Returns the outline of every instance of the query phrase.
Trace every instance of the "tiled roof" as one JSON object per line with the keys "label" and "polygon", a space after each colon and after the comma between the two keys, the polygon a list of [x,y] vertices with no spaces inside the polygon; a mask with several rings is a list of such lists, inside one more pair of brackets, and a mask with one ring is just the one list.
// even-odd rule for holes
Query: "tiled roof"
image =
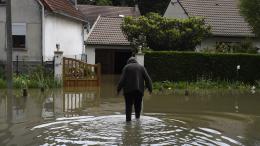
{"label": "tiled roof", "polygon": [[130,43],[126,38],[121,29],[121,25],[123,21],[123,18],[117,17],[111,18],[113,17],[99,17],[92,29],[87,40],[87,45],[113,45],[126,46],[130,45]]}
{"label": "tiled roof", "polygon": [[82,21],[85,21],[85,17],[84,16],[80,11],[76,9],[72,3],[68,0],[41,0],[41,1],[47,9],[55,13],[69,17]]}
{"label": "tiled roof", "polygon": [[99,15],[105,17],[118,17],[119,15],[130,16],[140,16],[140,12],[138,8],[132,7],[123,7],[107,6],[103,6],[85,5],[78,5],[79,10],[84,14],[86,18],[91,24],[92,25],[95,21]]}
{"label": "tiled roof", "polygon": [[210,25],[212,26],[212,31],[214,35],[227,36],[254,36],[252,29],[249,25],[241,15],[239,11],[239,5],[238,0],[179,0],[180,3],[188,14],[190,16],[200,16],[205,18],[205,22]]}

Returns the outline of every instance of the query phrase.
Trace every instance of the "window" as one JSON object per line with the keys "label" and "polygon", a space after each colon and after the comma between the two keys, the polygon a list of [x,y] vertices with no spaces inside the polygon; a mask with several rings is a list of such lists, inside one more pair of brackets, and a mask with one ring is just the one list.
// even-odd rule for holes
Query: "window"
{"label": "window", "polygon": [[13,23],[12,26],[12,31],[13,35],[12,33],[13,43],[13,48],[25,48],[26,46],[26,24],[24,23]]}
{"label": "window", "polygon": [[5,4],[6,2],[6,0],[0,0],[0,4]]}

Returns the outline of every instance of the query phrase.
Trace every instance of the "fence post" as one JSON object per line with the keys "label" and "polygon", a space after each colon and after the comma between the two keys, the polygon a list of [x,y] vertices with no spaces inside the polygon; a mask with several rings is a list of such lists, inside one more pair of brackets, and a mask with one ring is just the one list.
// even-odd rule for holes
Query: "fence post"
{"label": "fence post", "polygon": [[18,70],[19,67],[19,63],[18,65],[19,61],[19,57],[18,59],[19,56],[17,54],[16,59],[16,75],[20,74],[19,73],[19,68]]}
{"label": "fence post", "polygon": [[135,56],[136,59],[138,63],[144,66],[144,53],[137,53]]}
{"label": "fence post", "polygon": [[57,80],[62,81],[63,71],[63,52],[58,50],[59,51],[55,51],[54,54],[54,76]]}

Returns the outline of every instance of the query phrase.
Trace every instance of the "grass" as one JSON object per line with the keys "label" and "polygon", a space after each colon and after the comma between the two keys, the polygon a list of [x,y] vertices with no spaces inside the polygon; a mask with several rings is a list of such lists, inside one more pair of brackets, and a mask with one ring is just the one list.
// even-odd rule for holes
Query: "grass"
{"label": "grass", "polygon": [[[39,66],[27,74],[14,75],[13,78],[13,87],[18,89],[25,88],[56,88],[61,87],[62,83],[61,85],[60,81],[56,80],[53,75],[53,72],[46,71],[42,66]],[[0,78],[0,88],[6,88],[7,84],[6,80],[5,80],[2,78]]]}
{"label": "grass", "polygon": [[[57,88],[61,87],[61,83],[57,80],[51,78],[47,78],[41,81],[33,79],[31,79],[25,75],[21,75],[13,77],[13,87],[17,89],[28,88]],[[0,79],[0,89],[6,88],[7,87],[7,83],[6,80],[2,79]]]}
{"label": "grass", "polygon": [[[169,90],[178,89],[196,90],[205,89],[234,89],[243,90],[247,90],[252,88],[252,85],[237,81],[236,82],[222,81],[215,81],[202,79],[194,82],[184,82],[186,81],[174,82],[166,81],[160,82],[156,82],[153,84],[154,90],[159,90],[159,91],[167,89]],[[258,81],[256,85],[253,85],[257,88],[259,88],[260,86],[260,81]]]}

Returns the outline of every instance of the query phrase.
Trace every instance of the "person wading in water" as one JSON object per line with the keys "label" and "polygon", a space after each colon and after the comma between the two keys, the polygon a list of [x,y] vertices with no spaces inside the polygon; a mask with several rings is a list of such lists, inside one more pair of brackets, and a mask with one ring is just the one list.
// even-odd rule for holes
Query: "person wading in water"
{"label": "person wading in water", "polygon": [[131,121],[132,107],[134,104],[135,112],[135,116],[137,120],[138,118],[139,120],[142,107],[142,103],[145,87],[148,88],[149,93],[151,94],[152,92],[152,81],[147,72],[144,66],[140,65],[136,60],[135,57],[131,57],[128,61],[126,66],[123,68],[121,77],[120,78],[117,88],[117,93],[118,95],[122,88],[125,99],[125,105],[126,121]]}

